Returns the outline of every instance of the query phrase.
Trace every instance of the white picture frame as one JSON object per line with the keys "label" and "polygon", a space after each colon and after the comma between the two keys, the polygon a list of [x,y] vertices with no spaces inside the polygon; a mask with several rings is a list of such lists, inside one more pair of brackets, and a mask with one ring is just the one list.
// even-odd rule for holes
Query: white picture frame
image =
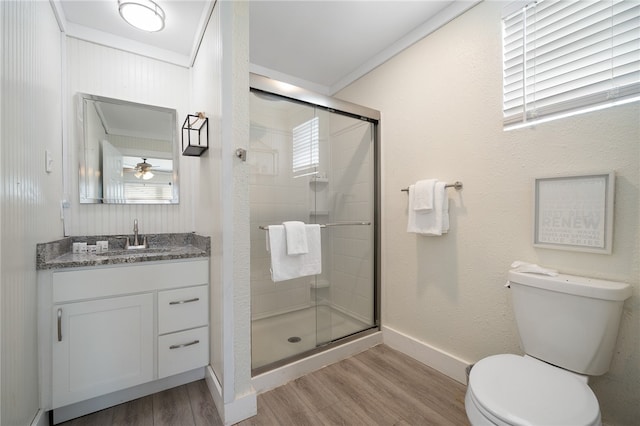
{"label": "white picture frame", "polygon": [[614,171],[596,174],[541,178],[534,179],[534,230],[533,243],[535,247],[606,254],[611,254],[612,250],[615,179]]}

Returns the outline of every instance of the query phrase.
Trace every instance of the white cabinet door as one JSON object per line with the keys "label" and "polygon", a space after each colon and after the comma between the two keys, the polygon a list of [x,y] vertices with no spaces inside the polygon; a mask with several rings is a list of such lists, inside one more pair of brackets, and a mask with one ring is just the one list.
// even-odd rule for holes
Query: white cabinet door
{"label": "white cabinet door", "polygon": [[153,379],[154,369],[154,358],[153,293],[119,297],[57,305],[53,309],[53,408],[59,407],[149,381]]}

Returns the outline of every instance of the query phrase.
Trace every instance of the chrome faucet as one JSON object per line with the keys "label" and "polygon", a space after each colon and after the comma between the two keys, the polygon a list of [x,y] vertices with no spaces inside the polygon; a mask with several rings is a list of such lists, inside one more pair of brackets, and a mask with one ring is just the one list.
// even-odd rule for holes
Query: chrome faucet
{"label": "chrome faucet", "polygon": [[133,230],[134,234],[134,241],[133,245],[135,246],[139,246],[138,233],[138,220],[136,219],[134,219],[134,226]]}
{"label": "chrome faucet", "polygon": [[141,243],[138,228],[138,220],[134,218],[133,239],[133,244],[130,244],[130,239],[128,235],[126,238],[126,242],[125,249],[143,249],[147,248],[147,236],[144,237]]}

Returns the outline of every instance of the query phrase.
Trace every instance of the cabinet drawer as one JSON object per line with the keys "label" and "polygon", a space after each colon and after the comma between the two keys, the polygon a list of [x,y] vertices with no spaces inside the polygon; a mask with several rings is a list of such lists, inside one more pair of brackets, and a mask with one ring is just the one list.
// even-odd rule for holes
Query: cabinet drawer
{"label": "cabinet drawer", "polygon": [[208,286],[199,286],[187,288],[158,292],[158,333],[162,334],[208,325]]}
{"label": "cabinet drawer", "polygon": [[202,327],[196,329],[164,335],[158,337],[158,378],[162,378],[208,365],[208,327]]}

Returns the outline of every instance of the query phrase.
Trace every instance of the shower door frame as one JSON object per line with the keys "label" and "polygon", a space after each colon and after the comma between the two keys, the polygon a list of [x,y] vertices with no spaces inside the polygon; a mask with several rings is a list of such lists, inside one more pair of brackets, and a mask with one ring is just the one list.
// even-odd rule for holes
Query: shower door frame
{"label": "shower door frame", "polygon": [[374,305],[374,318],[373,325],[366,329],[344,337],[334,340],[329,343],[299,354],[252,370],[252,376],[255,376],[314,354],[334,347],[379,331],[381,326],[381,236],[380,213],[381,209],[380,146],[381,137],[380,120],[380,112],[376,110],[331,97],[319,94],[293,85],[268,78],[254,73],[250,73],[250,90],[277,95],[293,102],[305,104],[339,114],[366,121],[374,125],[373,138],[373,163],[374,173],[373,186],[374,198],[373,205],[374,209],[373,218],[374,236],[373,240],[374,250],[374,277],[373,281]]}

